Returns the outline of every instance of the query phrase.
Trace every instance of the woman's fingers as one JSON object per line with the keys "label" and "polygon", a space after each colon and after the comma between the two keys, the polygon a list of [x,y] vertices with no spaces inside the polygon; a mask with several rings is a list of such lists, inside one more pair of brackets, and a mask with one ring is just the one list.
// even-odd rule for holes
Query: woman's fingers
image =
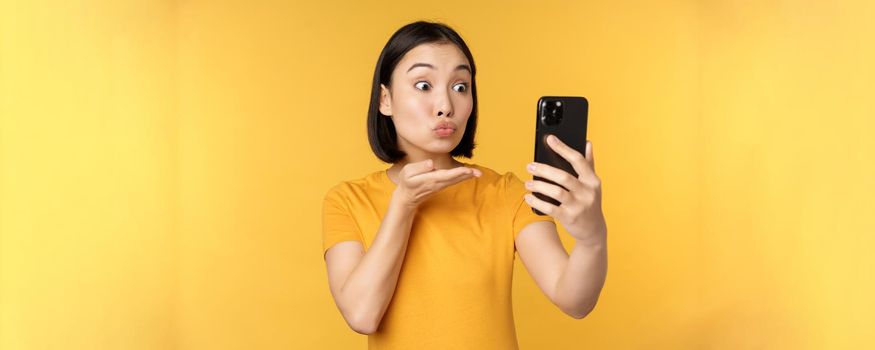
{"label": "woman's fingers", "polygon": [[466,167],[457,167],[450,169],[439,169],[419,176],[419,180],[427,182],[429,181],[438,182],[442,182],[455,181],[455,179],[460,178],[467,176],[473,176],[475,170],[479,173],[479,170]]}
{"label": "woman's fingers", "polygon": [[571,199],[572,193],[558,186],[542,181],[530,180],[525,183],[525,188],[532,192],[537,192],[547,196],[554,199],[562,204],[563,203],[567,203]]}
{"label": "woman's fingers", "polygon": [[433,194],[442,190],[447,187],[459,182],[475,177],[483,176],[481,170],[471,167],[458,167],[450,169],[435,169],[431,160],[426,160],[421,162],[406,164],[401,171],[401,182],[396,190],[404,196],[410,198],[413,205],[419,205]]}
{"label": "woman's fingers", "polygon": [[589,141],[586,142],[586,152],[589,158],[579,152],[566,144],[554,135],[547,135],[547,142],[550,147],[567,161],[571,164],[578,176],[588,176],[594,174],[594,165],[592,161],[591,146]]}
{"label": "woman's fingers", "polygon": [[450,185],[473,177],[482,175],[481,171],[477,169],[466,167],[458,167],[450,169],[439,169],[424,173],[411,178],[413,187],[423,187],[429,192],[436,192]]}
{"label": "woman's fingers", "polygon": [[562,208],[551,203],[540,199],[530,193],[525,193],[524,198],[529,205],[535,209],[554,218],[558,219],[562,212]]}
{"label": "woman's fingers", "polygon": [[417,204],[425,200],[433,194],[440,191],[444,188],[459,182],[475,177],[482,176],[482,171],[473,167],[458,167],[450,169],[435,169],[432,160],[426,160],[421,162],[407,164],[401,171],[402,182],[401,187],[403,191],[408,192]]}
{"label": "woman's fingers", "polygon": [[470,168],[466,171],[458,171],[456,174],[450,173],[451,175],[439,179],[438,182],[444,186],[441,187],[446,187],[459,182],[475,177],[479,176],[482,174],[479,170]]}
{"label": "woman's fingers", "polygon": [[576,191],[581,186],[581,182],[571,174],[561,169],[556,168],[544,163],[533,163],[528,164],[527,169],[532,175],[541,177],[552,181],[570,191]]}

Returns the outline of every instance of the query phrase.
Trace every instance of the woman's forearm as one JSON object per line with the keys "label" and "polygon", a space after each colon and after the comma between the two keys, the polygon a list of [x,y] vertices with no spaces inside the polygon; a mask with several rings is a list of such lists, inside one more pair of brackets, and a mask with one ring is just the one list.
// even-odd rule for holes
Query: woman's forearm
{"label": "woman's forearm", "polygon": [[607,271],[607,245],[605,241],[595,244],[585,244],[578,240],[574,246],[556,286],[556,296],[557,304],[567,313],[573,317],[579,319],[585,317],[595,306],[605,282]]}
{"label": "woman's forearm", "polygon": [[367,334],[375,332],[394,294],[403,261],[406,253],[410,232],[416,211],[415,207],[406,204],[394,194],[386,214],[370,247],[344,283],[340,290],[340,298],[346,307],[347,318],[351,325],[355,325],[356,331]]}

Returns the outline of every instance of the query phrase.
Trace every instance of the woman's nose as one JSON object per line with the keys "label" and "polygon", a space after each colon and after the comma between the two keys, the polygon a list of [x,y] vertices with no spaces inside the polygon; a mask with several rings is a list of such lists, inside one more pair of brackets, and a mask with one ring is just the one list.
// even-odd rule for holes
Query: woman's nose
{"label": "woman's nose", "polygon": [[445,95],[436,103],[437,111],[437,116],[439,117],[443,116],[447,117],[451,117],[453,112],[452,103],[449,96]]}

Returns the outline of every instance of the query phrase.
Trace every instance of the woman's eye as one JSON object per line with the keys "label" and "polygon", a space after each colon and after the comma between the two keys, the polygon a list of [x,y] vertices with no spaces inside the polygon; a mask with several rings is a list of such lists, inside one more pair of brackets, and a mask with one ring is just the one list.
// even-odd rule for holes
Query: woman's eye
{"label": "woman's eye", "polygon": [[467,84],[461,83],[460,83],[453,86],[453,90],[459,92],[463,92],[467,91]]}
{"label": "woman's eye", "polygon": [[430,86],[427,82],[421,81],[422,82],[417,82],[415,85],[416,88],[424,91],[428,90],[430,87]]}

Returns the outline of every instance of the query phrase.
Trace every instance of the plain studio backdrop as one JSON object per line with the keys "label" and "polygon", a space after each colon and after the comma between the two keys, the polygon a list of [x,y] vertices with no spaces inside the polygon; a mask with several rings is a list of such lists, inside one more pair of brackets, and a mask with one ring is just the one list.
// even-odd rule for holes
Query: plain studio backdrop
{"label": "plain studio backdrop", "polygon": [[[586,319],[574,320],[549,303],[517,260],[513,290],[517,335],[523,349],[816,349],[873,348],[875,212],[875,44],[875,3],[868,1],[442,1],[425,2],[143,1],[1,1],[0,6],[0,349],[364,349],[367,339],[349,329],[330,297],[321,250],[321,201],[329,186],[387,167],[369,151],[364,120],[376,58],[391,34],[402,25],[420,19],[442,21],[457,29],[470,45],[479,69],[480,120],[473,162],[528,178],[524,166],[532,159],[535,103],[541,95],[584,95],[591,101],[589,136],[602,182],[609,239],[609,275],[598,306]],[[573,242],[561,231],[566,248]]]}

